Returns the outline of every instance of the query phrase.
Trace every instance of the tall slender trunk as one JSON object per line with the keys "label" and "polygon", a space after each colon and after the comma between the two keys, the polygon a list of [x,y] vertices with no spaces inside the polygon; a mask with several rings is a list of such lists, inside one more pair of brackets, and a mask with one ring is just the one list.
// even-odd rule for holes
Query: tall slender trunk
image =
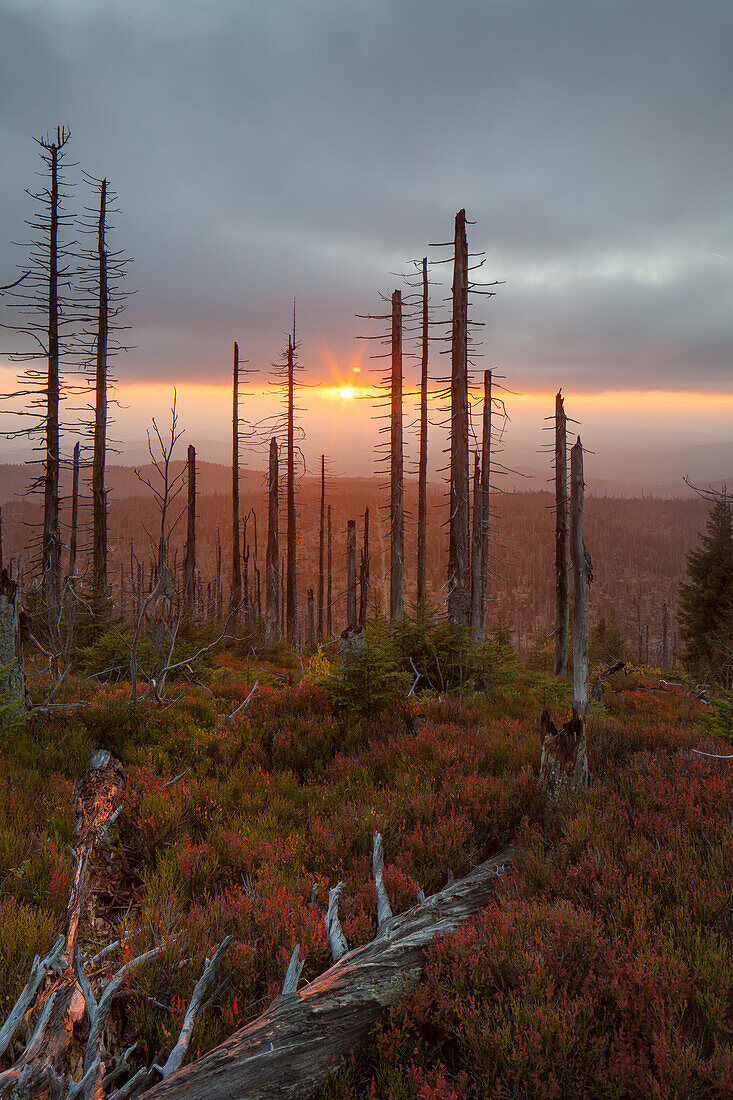
{"label": "tall slender trunk", "polygon": [[55,142],[50,146],[51,164],[49,251],[49,275],[47,349],[46,427],[43,530],[42,539],[42,590],[45,603],[52,614],[57,614],[60,602],[61,545],[59,531],[59,485],[60,451],[59,405],[60,397],[59,356],[58,251],[59,188],[58,184],[59,146]]}
{"label": "tall slender trunk", "polygon": [[188,613],[192,612],[194,608],[195,596],[196,544],[196,454],[194,445],[189,445],[187,455],[187,532],[184,562],[184,604]]}
{"label": "tall slender trunk", "polygon": [[390,481],[390,515],[391,533],[390,556],[390,619],[395,620],[402,617],[404,610],[404,496],[403,451],[402,384],[402,308],[401,291],[395,290],[392,297],[391,350]]}
{"label": "tall slender trunk", "polygon": [[482,512],[481,467],[479,453],[475,451],[474,460],[473,489],[473,520],[471,546],[471,627],[473,634],[477,641],[483,642],[482,619],[482,541],[481,537],[482,529]]}
{"label": "tall slender trunk", "polygon": [[356,630],[357,622],[357,588],[356,565],[356,524],[355,520],[349,520],[347,526],[347,628],[352,631]]}
{"label": "tall slender trunk", "polygon": [[555,444],[554,453],[555,475],[555,546],[556,604],[554,674],[566,678],[568,669],[570,609],[569,577],[567,451],[567,424],[562,392],[558,390],[555,407]]}
{"label": "tall slender trunk", "polygon": [[487,369],[484,373],[484,389],[482,429],[481,478],[481,590],[480,635],[482,642],[486,635],[486,607],[489,589],[490,563],[489,537],[490,533],[490,487],[491,465],[492,423],[492,371]]}
{"label": "tall slender trunk", "polygon": [[362,628],[366,627],[368,608],[368,598],[370,582],[370,561],[369,538],[369,508],[366,507],[364,517],[364,533],[360,564],[360,592],[359,615],[359,624]]}
{"label": "tall slender trunk", "polygon": [[321,459],[320,523],[319,532],[319,568],[318,591],[318,621],[317,634],[319,642],[323,642],[325,622],[325,492],[325,455],[322,454]]}
{"label": "tall slender trunk", "polygon": [[427,601],[427,470],[428,446],[428,417],[427,413],[428,397],[428,282],[427,257],[422,259],[422,344],[421,367],[420,416],[419,457],[418,474],[418,519],[417,542],[417,606],[424,606]]}
{"label": "tall slender trunk", "polygon": [[294,349],[293,340],[289,337],[287,359],[288,380],[287,401],[287,635],[289,644],[294,645],[297,640],[297,598],[296,575],[296,535],[294,445]]}
{"label": "tall slender trunk", "polygon": [[332,588],[333,571],[332,570],[332,518],[331,505],[329,504],[327,510],[327,634],[330,639],[333,635],[333,611]]}
{"label": "tall slender trunk", "polygon": [[98,285],[98,304],[95,373],[95,408],[92,471],[93,547],[92,578],[93,599],[97,609],[101,609],[108,600],[108,566],[107,503],[105,484],[106,450],[108,410],[108,343],[109,321],[108,261],[106,247],[106,221],[107,179],[102,179],[100,187],[100,196],[97,241]]}
{"label": "tall slender trunk", "polygon": [[310,650],[314,650],[316,646],[315,619],[315,602],[313,588],[307,589],[307,615],[306,638],[306,647]]}
{"label": "tall slender trunk", "polygon": [[78,441],[74,445],[72,465],[72,502],[70,536],[69,552],[68,575],[71,580],[75,579],[78,539],[78,515],[79,493],[79,477],[80,445]]}
{"label": "tall slender trunk", "polygon": [[589,702],[589,667],[588,648],[589,626],[589,586],[592,579],[591,559],[583,541],[584,483],[583,449],[579,436],[571,451],[570,534],[570,545],[574,578],[573,658],[574,716],[586,718]]}
{"label": "tall slender trunk", "polygon": [[[668,607],[665,602],[663,606],[662,623],[662,650],[661,654],[662,662],[662,668],[666,670],[669,666],[668,621]],[[1,551],[0,553],[0,568],[1,566]]]}
{"label": "tall slender trunk", "polygon": [[286,596],[285,573],[285,559],[281,556],[280,565],[280,624],[281,636],[285,638],[285,618]]}
{"label": "tall slender trunk", "polygon": [[466,233],[465,210],[460,210],[455,219],[451,361],[450,515],[448,607],[451,621],[467,625],[469,621],[470,603],[469,500],[468,395],[467,330],[468,257]]}
{"label": "tall slender trunk", "polygon": [[278,451],[276,439],[272,438],[270,442],[268,479],[268,532],[266,556],[266,593],[265,616],[265,638],[267,646],[272,646],[277,642],[278,626],[278,572],[279,550],[278,525]]}
{"label": "tall slender trunk", "polygon": [[232,582],[230,608],[236,619],[237,610],[242,598],[242,584],[240,558],[239,481],[239,411],[238,407],[239,385],[239,350],[237,342],[234,342],[232,405]]}
{"label": "tall slender trunk", "polygon": [[3,546],[3,539],[2,516],[2,506],[0,506],[0,573],[4,567]]}

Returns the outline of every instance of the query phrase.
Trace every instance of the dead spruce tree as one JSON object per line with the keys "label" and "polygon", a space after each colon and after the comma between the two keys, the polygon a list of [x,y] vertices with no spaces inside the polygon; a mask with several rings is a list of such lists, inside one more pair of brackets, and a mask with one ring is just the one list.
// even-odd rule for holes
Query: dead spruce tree
{"label": "dead spruce tree", "polygon": [[402,296],[400,290],[395,290],[392,295],[391,332],[390,415],[390,619],[395,621],[404,615],[404,466],[403,443],[403,412],[402,317]]}
{"label": "dead spruce tree", "polygon": [[480,534],[478,546],[478,553],[480,557],[480,595],[476,603],[472,624],[475,636],[479,642],[484,643],[486,630],[486,604],[488,596],[490,573],[490,517],[491,498],[490,491],[492,432],[492,405],[493,401],[492,382],[492,370],[485,370],[484,377],[480,487],[478,501]]}
{"label": "dead spruce tree", "polygon": [[196,589],[196,453],[194,445],[189,445],[187,453],[187,530],[184,559],[184,604],[188,613],[192,612],[195,606]]}
{"label": "dead spruce tree", "polygon": [[453,280],[452,289],[450,454],[450,497],[448,605],[450,617],[454,622],[469,625],[470,611],[469,496],[468,399],[468,257],[465,210],[456,213],[455,223]]}
{"label": "dead spruce tree", "polygon": [[349,520],[347,524],[346,563],[347,587],[347,630],[351,632],[356,631],[357,627],[357,582],[356,559],[356,524],[355,520]]}
{"label": "dead spruce tree", "polygon": [[84,173],[85,181],[99,197],[94,206],[86,207],[81,231],[94,237],[94,246],[82,252],[83,267],[80,277],[91,326],[84,329],[83,337],[89,349],[86,370],[94,388],[93,418],[89,430],[92,440],[92,605],[97,614],[107,608],[110,599],[108,576],[108,507],[106,483],[106,468],[110,405],[115,403],[110,397],[110,387],[114,381],[110,372],[110,359],[124,349],[119,337],[122,327],[120,317],[126,306],[127,294],[124,288],[124,281],[130,261],[122,250],[109,250],[108,237],[111,230],[110,217],[117,212],[117,196],[110,188],[107,178],[99,179]]}
{"label": "dead spruce tree", "polygon": [[18,322],[6,327],[28,340],[27,346],[11,352],[10,361],[29,363],[20,376],[18,388],[9,398],[24,400],[18,415],[30,418],[30,424],[8,433],[12,437],[25,437],[41,441],[43,471],[33,481],[30,492],[43,491],[43,514],[40,551],[41,588],[44,604],[51,618],[58,618],[61,598],[61,540],[59,518],[60,430],[60,403],[65,384],[62,374],[62,363],[70,353],[69,343],[79,319],[72,281],[72,265],[77,263],[74,244],[61,241],[62,230],[68,231],[73,217],[64,210],[64,200],[68,198],[63,171],[70,130],[58,126],[55,136],[36,139],[48,179],[47,185],[38,193],[27,192],[37,205],[37,213],[26,223],[35,235],[28,248],[27,275],[10,289],[10,303],[19,316]]}
{"label": "dead spruce tree", "polygon": [[360,561],[359,592],[359,613],[358,624],[360,629],[365,629],[367,620],[369,588],[370,584],[370,559],[369,536],[369,508],[365,508],[363,544]]}
{"label": "dead spruce tree", "polygon": [[233,354],[232,415],[232,571],[230,602],[230,613],[235,621],[242,598],[242,586],[240,556],[239,482],[239,347],[235,340]]}
{"label": "dead spruce tree", "polygon": [[320,644],[324,639],[325,617],[325,484],[325,455],[321,454],[320,508],[319,545],[318,607],[318,616],[317,637]]}
{"label": "dead spruce tree", "polygon": [[583,541],[584,494],[584,456],[581,441],[579,436],[571,450],[570,535],[570,548],[573,567],[574,590],[573,641],[573,686],[574,690],[573,707],[574,715],[584,720],[587,716],[589,701],[589,656],[588,651],[589,629],[589,587],[593,577],[591,557]]}
{"label": "dead spruce tree", "polygon": [[555,469],[555,547],[556,603],[554,669],[555,676],[567,677],[568,668],[570,607],[569,582],[567,439],[567,421],[561,389],[556,395],[554,463]]}
{"label": "dead spruce tree", "polygon": [[271,438],[269,449],[268,488],[268,523],[266,563],[265,636],[266,646],[273,647],[278,640],[278,606],[279,584],[278,566],[279,558],[279,519],[278,514],[279,496],[278,449],[276,438]]}
{"label": "dead spruce tree", "polygon": [[429,377],[428,372],[429,336],[428,257],[423,257],[421,265],[422,273],[421,355],[420,412],[418,475],[418,518],[417,541],[417,588],[416,599],[419,607],[424,607],[427,602],[427,474],[428,452],[428,395]]}

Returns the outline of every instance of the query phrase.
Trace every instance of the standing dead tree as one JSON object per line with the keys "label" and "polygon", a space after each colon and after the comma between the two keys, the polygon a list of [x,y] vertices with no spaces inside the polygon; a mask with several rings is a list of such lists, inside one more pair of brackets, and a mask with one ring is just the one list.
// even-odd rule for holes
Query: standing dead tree
{"label": "standing dead tree", "polygon": [[194,445],[189,445],[187,453],[187,533],[184,560],[184,605],[190,613],[195,605],[196,549],[196,453]]}
{"label": "standing dead tree", "polygon": [[567,421],[561,389],[556,395],[555,416],[555,441],[554,454],[555,476],[555,544],[556,601],[554,672],[556,676],[566,677],[568,668],[570,611],[569,580],[568,479],[567,462]]}
{"label": "standing dead tree", "polygon": [[318,607],[318,616],[317,637],[319,642],[323,642],[325,623],[325,547],[325,455],[321,454],[320,508],[319,545]]}
{"label": "standing dead tree", "polygon": [[[43,473],[34,479],[30,492],[43,490],[43,515],[41,539],[41,584],[44,603],[51,617],[58,617],[61,598],[61,541],[59,520],[60,426],[60,404],[63,386],[61,366],[64,355],[68,353],[69,327],[78,323],[76,304],[73,298],[71,261],[77,260],[71,248],[60,241],[61,229],[68,228],[72,217],[64,212],[63,200],[68,197],[63,176],[65,153],[71,131],[58,126],[55,136],[36,139],[48,177],[48,185],[38,193],[27,192],[38,205],[38,214],[26,224],[38,235],[30,244],[26,276],[9,288],[11,303],[24,318],[17,324],[6,326],[30,340],[30,349],[11,352],[12,362],[30,362],[19,378],[19,389],[9,397],[25,400],[24,407],[18,411],[21,416],[30,415],[32,424],[8,433],[12,437],[43,438]],[[41,360],[46,366],[38,369],[32,364]]]}
{"label": "standing dead tree", "polygon": [[402,392],[403,386],[402,347],[402,296],[400,290],[395,290],[392,295],[391,332],[390,440],[390,620],[400,619],[404,612],[404,477]]}
{"label": "standing dead tree", "polygon": [[449,569],[448,604],[450,618],[455,622],[468,625],[470,609],[469,500],[468,401],[468,257],[465,210],[456,213],[455,224],[452,299],[450,468]]}
{"label": "standing dead tree", "polygon": [[99,196],[95,207],[86,207],[81,231],[94,237],[94,246],[83,253],[84,266],[80,277],[87,301],[92,327],[84,329],[84,337],[89,347],[87,370],[94,387],[93,419],[89,429],[92,438],[92,599],[94,610],[99,613],[107,606],[109,599],[108,574],[108,506],[106,484],[106,467],[109,419],[111,377],[109,359],[123,349],[117,334],[121,329],[119,318],[125,308],[127,296],[123,284],[129,260],[122,250],[109,250],[110,216],[116,212],[117,195],[111,191],[106,177],[101,180],[84,173],[84,179]]}
{"label": "standing dead tree", "polygon": [[360,561],[359,592],[359,628],[364,629],[367,621],[369,589],[370,585],[370,560],[369,537],[369,508],[365,508],[363,544]]}
{"label": "standing dead tree", "polygon": [[484,377],[480,487],[478,506],[480,510],[479,525],[480,534],[478,550],[480,557],[480,597],[473,626],[475,635],[480,642],[485,641],[486,621],[486,604],[488,596],[490,572],[490,515],[491,493],[492,417],[493,392],[492,387],[492,370],[485,370]]}
{"label": "standing dead tree", "polygon": [[573,650],[573,686],[574,690],[573,711],[575,717],[586,719],[589,705],[589,660],[588,651],[589,629],[589,587],[593,577],[591,557],[583,541],[584,494],[584,475],[583,448],[579,436],[571,451],[570,532],[570,549],[573,567],[574,585]]}
{"label": "standing dead tree", "polygon": [[278,567],[279,557],[279,522],[278,515],[279,493],[278,456],[277,440],[271,437],[269,452],[268,485],[268,527],[266,557],[265,639],[268,646],[274,646],[278,639],[278,605],[279,583]]}
{"label": "standing dead tree", "polygon": [[327,634],[330,639],[333,634],[333,606],[332,589],[333,585],[332,550],[332,520],[331,505],[329,504],[327,510]]}
{"label": "standing dead tree", "polygon": [[230,612],[234,617],[242,599],[242,586],[240,556],[239,484],[239,349],[238,344],[235,340],[233,354],[232,417],[232,571],[230,603]]}
{"label": "standing dead tree", "polygon": [[421,372],[420,395],[420,412],[418,478],[418,518],[417,541],[417,605],[423,607],[427,604],[427,474],[428,452],[428,385],[429,327],[428,266],[427,256],[422,258]]}
{"label": "standing dead tree", "polygon": [[347,578],[347,630],[354,632],[357,627],[357,587],[356,564],[356,524],[355,520],[349,520],[347,526],[347,556],[346,570]]}

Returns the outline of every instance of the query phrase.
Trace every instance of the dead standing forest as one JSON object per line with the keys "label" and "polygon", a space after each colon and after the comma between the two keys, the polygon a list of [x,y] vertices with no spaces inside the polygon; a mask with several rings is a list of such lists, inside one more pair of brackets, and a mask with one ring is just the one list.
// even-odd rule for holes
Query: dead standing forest
{"label": "dead standing forest", "polygon": [[[31,422],[17,430],[41,449],[34,485],[44,502],[4,506],[0,612],[2,759],[0,946],[0,1094],[76,1100],[306,1096],[455,1100],[493,1096],[730,1096],[731,1089],[730,771],[707,687],[629,668],[615,622],[642,663],[674,658],[673,601],[686,550],[704,515],[702,502],[585,499],[583,444],[571,435],[561,390],[549,415],[551,494],[501,494],[494,483],[504,399],[491,369],[471,374],[477,324],[468,303],[497,292],[468,248],[465,210],[457,213],[446,260],[451,274],[447,316],[431,315],[427,256],[363,323],[386,349],[381,397],[387,489],[328,479],[325,455],[315,481],[302,477],[297,314],[273,378],[283,397],[283,414],[266,426],[246,422],[246,366],[233,342],[231,491],[202,492],[206,471],[189,439],[186,464],[175,461],[182,434],[174,397],[169,423],[152,421],[149,465],[134,472],[143,495],[110,497],[114,474],[107,458],[114,328],[125,259],[108,247],[109,183],[89,178],[91,249],[76,255],[59,238],[70,226],[59,178],[69,133],[39,141],[46,172],[28,270],[6,292],[32,319],[15,330],[32,338],[16,394]],[[408,338],[416,340],[420,371],[419,458],[416,485],[405,475],[404,357]],[[427,484],[430,413],[436,403],[449,432],[446,489]],[[266,485],[241,478],[244,456],[252,445],[267,449]],[[91,418],[64,424],[62,399],[84,395]],[[518,660],[541,641],[545,661]],[[100,652],[115,654],[107,668],[93,667]],[[447,353],[431,371],[430,348]]]}

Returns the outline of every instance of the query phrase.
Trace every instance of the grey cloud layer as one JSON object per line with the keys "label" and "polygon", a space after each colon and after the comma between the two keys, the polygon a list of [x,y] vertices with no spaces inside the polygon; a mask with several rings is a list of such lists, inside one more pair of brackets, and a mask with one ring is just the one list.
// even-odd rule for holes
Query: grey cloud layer
{"label": "grey cloud layer", "polygon": [[428,241],[448,239],[459,205],[476,221],[471,241],[487,251],[486,272],[508,281],[484,311],[487,360],[523,385],[730,388],[733,345],[732,89],[733,7],[727,0],[617,0],[447,0],[219,2],[116,0],[0,1],[3,163],[2,240],[18,240],[29,208],[22,189],[35,183],[36,157],[31,137],[63,121],[72,127],[74,157],[92,173],[108,175],[121,196],[118,241],[136,258],[131,282],[140,290],[129,312],[138,348],[124,369],[133,374],[194,375],[202,363],[227,365],[230,340],[238,336],[253,361],[265,363],[278,352],[292,294],[298,294],[306,364],[322,338],[341,349],[358,327],[352,314],[370,309],[402,261],[422,254]]}

